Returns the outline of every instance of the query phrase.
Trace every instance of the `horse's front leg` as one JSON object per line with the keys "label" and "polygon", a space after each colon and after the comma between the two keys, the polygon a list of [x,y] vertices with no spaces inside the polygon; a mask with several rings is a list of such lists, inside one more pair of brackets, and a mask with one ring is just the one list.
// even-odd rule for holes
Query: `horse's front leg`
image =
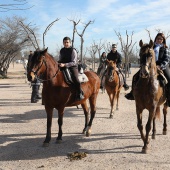
{"label": "horse's front leg", "polygon": [[148,120],[146,126],[146,135],[143,148],[142,149],[142,153],[147,153],[148,149],[149,139],[149,133],[151,129],[151,124],[153,120],[155,111],[149,111],[149,115]]}
{"label": "horse's front leg", "polygon": [[117,93],[117,99],[116,110],[119,110],[119,99],[120,89]]}
{"label": "horse's front leg", "polygon": [[153,120],[153,124],[152,135],[152,139],[155,139],[156,129],[155,121],[156,117],[154,117]]}
{"label": "horse's front leg", "polygon": [[84,112],[85,118],[85,126],[82,133],[84,134],[86,131],[87,126],[89,122],[89,114],[88,107],[86,101],[80,105],[82,106]]}
{"label": "horse's front leg", "polygon": [[166,120],[167,110],[168,107],[167,104],[164,104],[163,111],[164,117],[163,130],[163,135],[166,135],[167,133],[167,124]]}
{"label": "horse's front leg", "polygon": [[93,94],[91,97],[90,95],[89,101],[91,110],[90,108],[91,111],[89,112],[91,113],[90,120],[86,129],[86,135],[88,138],[91,134],[91,128],[93,120],[95,116],[96,110],[96,105],[97,93]]}
{"label": "horse's front leg", "polygon": [[117,94],[116,89],[115,92],[114,90],[110,96],[109,95],[110,98],[111,110],[109,118],[113,118],[114,110],[114,106]]}
{"label": "horse's front leg", "polygon": [[136,105],[137,122],[137,126],[140,132],[142,140],[143,140],[143,143],[145,141],[145,137],[143,131],[142,118],[142,113],[143,109],[139,109]]}
{"label": "horse's front leg", "polygon": [[58,108],[58,123],[59,129],[58,136],[56,140],[57,143],[60,143],[62,140],[62,130],[63,118],[64,112],[64,108],[60,108],[59,110]]}
{"label": "horse's front leg", "polygon": [[53,108],[46,106],[45,107],[45,108],[47,116],[47,131],[45,140],[43,144],[44,148],[45,147],[49,146],[49,143],[51,139],[51,130],[52,120],[53,112]]}

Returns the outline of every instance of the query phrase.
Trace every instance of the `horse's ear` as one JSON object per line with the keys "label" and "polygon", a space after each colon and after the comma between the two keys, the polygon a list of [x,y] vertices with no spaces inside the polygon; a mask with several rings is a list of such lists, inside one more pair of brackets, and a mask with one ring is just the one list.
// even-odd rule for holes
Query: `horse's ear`
{"label": "horse's ear", "polygon": [[44,55],[47,51],[48,49],[48,46],[43,52]]}
{"label": "horse's ear", "polygon": [[143,45],[143,41],[141,39],[139,42],[139,46],[142,47]]}
{"label": "horse's ear", "polygon": [[153,48],[154,44],[154,43],[150,38],[150,40],[149,44],[150,48]]}

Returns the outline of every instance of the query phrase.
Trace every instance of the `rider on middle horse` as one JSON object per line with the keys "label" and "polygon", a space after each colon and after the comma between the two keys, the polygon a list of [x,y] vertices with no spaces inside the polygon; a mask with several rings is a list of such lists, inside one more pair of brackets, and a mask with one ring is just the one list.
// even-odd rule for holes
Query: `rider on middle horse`
{"label": "rider on middle horse", "polygon": [[69,68],[70,71],[72,75],[72,79],[74,83],[75,87],[77,91],[76,98],[76,100],[80,100],[84,99],[84,97],[83,93],[81,89],[81,85],[79,80],[78,77],[78,69],[77,62],[78,64],[77,58],[77,54],[76,50],[72,47],[71,46],[71,39],[68,37],[64,37],[63,40],[64,49],[63,47],[60,51],[59,60],[58,62],[60,67],[63,68]]}
{"label": "rider on middle horse", "polygon": [[[124,84],[123,86],[126,91],[127,89],[128,91],[129,87],[126,83],[126,81],[123,74],[121,70],[122,60],[122,56],[121,55],[117,50],[117,45],[116,44],[112,44],[112,50],[111,50],[109,54],[108,52],[107,58],[109,61],[113,61],[116,62],[117,68],[118,68],[118,72],[122,75],[124,83]],[[103,75],[104,77],[106,72],[106,70]]]}

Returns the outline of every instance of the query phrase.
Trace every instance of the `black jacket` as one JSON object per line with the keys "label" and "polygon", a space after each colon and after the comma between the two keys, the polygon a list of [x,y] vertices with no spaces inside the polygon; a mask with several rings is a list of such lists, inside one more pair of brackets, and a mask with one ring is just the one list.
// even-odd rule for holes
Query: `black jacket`
{"label": "black jacket", "polygon": [[170,54],[168,49],[164,47],[162,47],[159,49],[159,53],[158,60],[156,62],[157,65],[160,65],[161,69],[164,70],[165,70],[167,65],[169,64],[170,60]]}
{"label": "black jacket", "polygon": [[117,65],[118,68],[120,68],[122,63],[122,59],[121,54],[116,51],[114,54],[111,50],[109,54],[108,52],[107,58],[110,62],[111,59],[111,61],[115,61]]}
{"label": "black jacket", "polygon": [[73,49],[72,47],[70,48],[62,48],[60,51],[61,58],[60,59],[58,62],[61,63],[67,63],[71,62],[71,57]]}

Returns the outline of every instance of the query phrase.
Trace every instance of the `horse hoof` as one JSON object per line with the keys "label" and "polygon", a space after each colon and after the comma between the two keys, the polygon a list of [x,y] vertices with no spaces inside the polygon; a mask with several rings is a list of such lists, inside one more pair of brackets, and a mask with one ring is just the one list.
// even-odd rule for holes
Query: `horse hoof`
{"label": "horse hoof", "polygon": [[163,135],[167,135],[167,131],[163,131]]}
{"label": "horse hoof", "polygon": [[43,143],[43,147],[48,147],[49,145],[49,143]]}
{"label": "horse hoof", "polygon": [[142,153],[147,154],[148,152],[148,148],[142,148]]}
{"label": "horse hoof", "polygon": [[113,115],[109,115],[111,116],[108,118],[113,119]]}
{"label": "horse hoof", "polygon": [[57,144],[61,144],[62,143],[62,139],[57,139],[56,142]]}
{"label": "horse hoof", "polygon": [[86,130],[84,130],[83,129],[82,134],[86,134]]}
{"label": "horse hoof", "polygon": [[155,139],[155,135],[152,135],[152,139]]}
{"label": "horse hoof", "polygon": [[91,130],[88,130],[86,133],[86,137],[89,137],[91,134]]}

